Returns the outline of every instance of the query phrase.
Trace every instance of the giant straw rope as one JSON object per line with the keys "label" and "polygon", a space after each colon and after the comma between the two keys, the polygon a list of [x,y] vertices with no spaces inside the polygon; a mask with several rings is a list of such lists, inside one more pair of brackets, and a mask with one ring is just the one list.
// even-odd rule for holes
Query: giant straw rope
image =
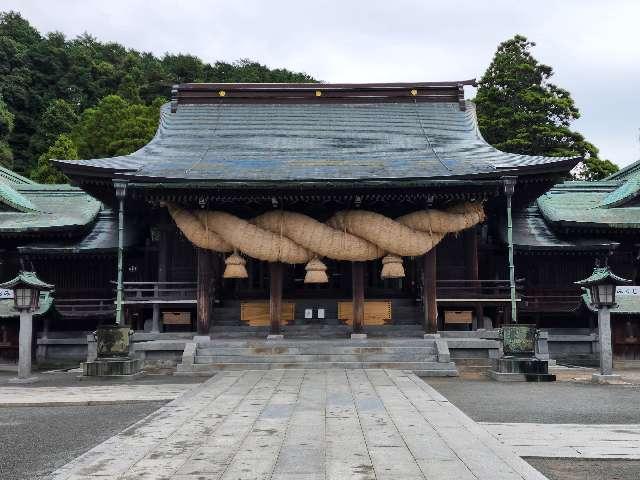
{"label": "giant straw rope", "polygon": [[200,248],[221,252],[231,252],[237,250],[251,257],[264,261],[294,264],[307,262],[316,257],[327,257],[335,260],[354,261],[369,261],[388,255],[405,256],[419,256],[431,250],[446,234],[462,231],[483,221],[485,217],[482,204],[467,202],[441,210],[421,210],[393,219],[375,212],[360,210],[349,210],[339,211],[324,224],[303,214],[287,211],[273,210],[249,220],[245,220],[223,211],[187,210],[172,204],[168,204],[170,214],[187,239]]}

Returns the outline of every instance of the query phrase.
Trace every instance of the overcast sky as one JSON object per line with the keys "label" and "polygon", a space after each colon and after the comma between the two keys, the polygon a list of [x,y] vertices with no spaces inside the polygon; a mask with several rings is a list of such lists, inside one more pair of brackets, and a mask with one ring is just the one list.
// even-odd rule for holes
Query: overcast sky
{"label": "overcast sky", "polygon": [[533,55],[555,69],[554,82],[570,91],[583,116],[573,125],[601,150],[601,156],[623,166],[640,159],[639,131],[640,127],[640,26],[640,0],[538,0],[520,1],[342,0],[338,1],[232,0],[0,0],[0,10],[18,10],[41,32],[57,30],[73,37],[86,31],[104,41],[116,41],[128,47],[161,55],[166,52],[194,54],[209,62],[250,58],[268,65],[306,72],[318,79],[330,82],[409,81],[434,81],[479,78],[490,62],[498,43],[518,33],[538,43]]}

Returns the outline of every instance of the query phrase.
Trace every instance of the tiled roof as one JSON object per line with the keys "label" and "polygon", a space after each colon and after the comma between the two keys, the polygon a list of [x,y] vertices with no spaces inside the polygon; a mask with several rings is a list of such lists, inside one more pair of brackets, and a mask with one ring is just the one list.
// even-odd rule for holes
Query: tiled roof
{"label": "tiled roof", "polygon": [[[115,252],[118,247],[118,223],[117,216],[113,210],[105,209],[100,212],[88,233],[77,239],[52,240],[36,241],[27,245],[18,247],[20,253],[36,254],[40,253],[55,254],[100,253]],[[125,249],[139,243],[142,231],[133,224],[135,219],[125,216],[125,224],[123,244]]]}
{"label": "tiled roof", "polygon": [[[12,208],[0,210],[0,236],[18,236],[42,232],[71,231],[85,227],[94,220],[100,209],[101,203],[78,188],[68,185],[43,185],[30,182],[10,185],[0,178],[0,192],[15,192],[0,198],[0,202],[6,203]],[[9,204],[6,198],[12,198],[13,205]],[[16,202],[16,197],[20,202]]]}
{"label": "tiled roof", "polygon": [[392,101],[365,103],[341,103],[335,100],[292,103],[229,103],[222,97],[209,104],[189,104],[187,97],[172,114],[169,103],[162,108],[159,130],[148,145],[130,155],[111,158],[74,161],[56,161],[69,175],[111,175],[115,173],[140,183],[170,181],[249,182],[279,182],[360,180],[433,179],[495,177],[541,168],[547,171],[568,171],[579,160],[562,157],[531,157],[500,152],[485,142],[479,133],[474,106],[466,102],[439,101],[428,102]]}
{"label": "tiled roof", "polygon": [[[542,216],[537,205],[533,204],[522,210],[513,213],[513,240],[515,248],[522,251],[566,251],[571,252],[601,250],[611,250],[618,247],[619,243],[608,239],[592,238],[582,235],[573,237],[567,236],[560,236],[549,227]],[[505,229],[501,229],[504,242],[506,235]]]}
{"label": "tiled roof", "polygon": [[557,185],[545,194],[538,198],[537,203],[544,218],[547,222],[558,227],[578,228],[589,227],[608,229],[635,229],[640,228],[640,207],[629,194],[635,191],[637,178],[633,176],[623,186],[617,181],[611,179],[593,182],[571,181]]}

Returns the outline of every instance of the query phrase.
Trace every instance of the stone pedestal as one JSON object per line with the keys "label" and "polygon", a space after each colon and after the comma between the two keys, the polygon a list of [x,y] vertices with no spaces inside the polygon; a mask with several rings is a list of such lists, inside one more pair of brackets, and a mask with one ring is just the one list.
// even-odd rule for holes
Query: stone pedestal
{"label": "stone pedestal", "polygon": [[594,373],[592,376],[592,383],[603,384],[612,384],[623,383],[622,377],[617,374],[608,374]]}
{"label": "stone pedestal", "polygon": [[352,333],[350,337],[352,341],[353,340],[359,340],[364,341],[362,340],[367,340],[367,334],[365,333]]}
{"label": "stone pedestal", "polygon": [[114,378],[131,377],[141,375],[142,364],[142,360],[124,357],[110,358],[99,358],[90,362],[85,362],[81,364],[83,371],[83,376],[96,377],[109,377]]}
{"label": "stone pedestal", "polygon": [[495,360],[495,368],[488,372],[491,378],[498,381],[518,381],[541,382],[548,382],[556,380],[556,376],[548,373],[548,361],[539,359],[534,357],[502,357]]}

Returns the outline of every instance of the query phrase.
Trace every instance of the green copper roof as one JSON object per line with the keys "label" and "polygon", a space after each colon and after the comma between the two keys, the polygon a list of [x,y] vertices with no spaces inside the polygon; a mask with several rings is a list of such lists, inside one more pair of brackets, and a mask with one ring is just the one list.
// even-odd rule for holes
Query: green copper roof
{"label": "green copper roof", "polygon": [[11,209],[22,212],[28,212],[37,210],[31,201],[12,187],[12,186],[0,179],[0,202],[5,204]]}
{"label": "green copper roof", "polygon": [[638,179],[635,175],[623,182],[613,179],[592,182],[576,181],[569,181],[555,186],[550,191],[538,198],[537,204],[545,220],[552,225],[561,228],[580,228],[585,227],[609,229],[635,229],[640,228],[640,204],[633,201],[638,191]]}
{"label": "green copper roof", "polygon": [[[85,229],[90,223],[94,221],[101,207],[101,203],[78,188],[68,185],[46,185],[26,182],[19,184],[15,184],[8,186],[19,196],[11,196],[13,206],[7,210],[0,209],[0,236],[20,236],[46,232],[71,232],[77,229]],[[7,183],[0,179],[0,186],[6,186],[0,192],[10,192],[7,188]],[[0,193],[0,202],[9,204],[7,200],[3,201],[2,193]]]}
{"label": "green copper roof", "polygon": [[24,285],[42,290],[53,290],[54,286],[43,281],[37,276],[35,272],[29,271],[20,271],[18,275],[14,278],[10,280],[0,284],[0,288],[5,289],[11,289],[18,285]]}
{"label": "green copper roof", "polygon": [[[0,299],[0,318],[14,318],[19,316],[19,312],[15,308],[14,299]],[[53,303],[54,299],[50,292],[46,291],[42,291],[40,294],[39,305],[38,309],[32,314],[36,316],[45,314],[49,311]]]}
{"label": "green copper roof", "polygon": [[[513,212],[513,242],[516,249],[522,251],[584,252],[589,251],[611,251],[618,247],[620,243],[604,238],[598,238],[592,235],[563,235],[553,231],[543,218],[537,205],[535,203],[526,208]],[[507,243],[506,229],[500,229],[503,241]]]}
{"label": "green copper roof", "polygon": [[37,183],[4,167],[0,166],[0,184],[2,182],[14,185],[35,184]]}
{"label": "green copper roof", "polygon": [[582,280],[574,282],[577,285],[587,287],[592,285],[606,282],[610,284],[619,285],[626,285],[631,283],[631,280],[625,279],[613,273],[608,266],[603,267],[596,267],[590,276]]}

